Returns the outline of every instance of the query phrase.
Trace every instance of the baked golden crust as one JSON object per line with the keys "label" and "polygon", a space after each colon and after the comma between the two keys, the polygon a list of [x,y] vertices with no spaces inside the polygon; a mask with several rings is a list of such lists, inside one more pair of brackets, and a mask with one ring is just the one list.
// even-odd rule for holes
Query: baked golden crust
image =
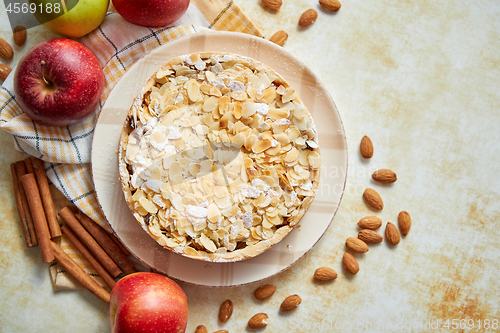
{"label": "baked golden crust", "polygon": [[140,95],[135,98],[121,134],[119,150],[119,174],[126,201],[134,216],[146,232],[165,248],[194,259],[216,262],[236,261],[257,256],[282,240],[300,220],[309,207],[318,187],[321,161],[316,131],[311,116],[296,93],[281,76],[267,66],[250,58],[228,53],[205,52],[182,56],[169,61],[148,80]]}

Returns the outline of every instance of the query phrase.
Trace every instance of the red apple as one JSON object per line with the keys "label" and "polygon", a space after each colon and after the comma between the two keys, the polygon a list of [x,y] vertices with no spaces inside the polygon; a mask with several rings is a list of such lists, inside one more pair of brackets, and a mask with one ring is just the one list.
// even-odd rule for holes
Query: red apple
{"label": "red apple", "polygon": [[186,11],[191,0],[113,0],[113,4],[116,10],[125,20],[138,25],[150,27],[159,27],[168,25],[179,19]]}
{"label": "red apple", "polygon": [[110,314],[112,333],[184,333],[187,325],[188,309],[188,305],[186,295],[177,283],[161,274],[142,272],[138,272],[126,276],[117,282],[111,291],[110,304]]}
{"label": "red apple", "polygon": [[97,59],[91,51],[83,45],[70,39],[59,38],[42,42],[28,51],[20,61],[15,71],[14,82],[14,91],[17,101],[24,112],[37,123],[54,126],[65,126],[79,122],[93,112],[98,104],[105,84],[103,71]]}

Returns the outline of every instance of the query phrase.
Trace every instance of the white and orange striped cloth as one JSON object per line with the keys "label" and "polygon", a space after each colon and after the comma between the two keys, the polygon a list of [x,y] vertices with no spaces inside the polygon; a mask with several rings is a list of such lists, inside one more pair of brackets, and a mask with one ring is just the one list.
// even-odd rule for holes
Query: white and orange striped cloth
{"label": "white and orange striped cloth", "polygon": [[[85,45],[95,54],[103,68],[106,80],[106,86],[97,111],[76,125],[64,127],[53,127],[36,124],[21,110],[15,99],[13,92],[13,71],[0,88],[0,127],[13,135],[14,143],[19,150],[44,160],[48,176],[52,182],[64,195],[69,200],[97,223],[109,230],[110,229],[97,201],[92,182],[90,164],[90,153],[94,128],[100,111],[112,89],[126,71],[140,58],[157,47],[173,39],[207,29],[241,32],[261,36],[260,32],[255,27],[232,0],[191,0],[190,6],[184,16],[172,26],[157,29],[137,26],[127,22],[116,12],[110,11],[99,28],[78,40]],[[54,264],[49,267],[55,289],[69,289],[79,287],[58,265]],[[103,282],[93,269],[67,239],[63,236],[60,246],[103,286]]]}

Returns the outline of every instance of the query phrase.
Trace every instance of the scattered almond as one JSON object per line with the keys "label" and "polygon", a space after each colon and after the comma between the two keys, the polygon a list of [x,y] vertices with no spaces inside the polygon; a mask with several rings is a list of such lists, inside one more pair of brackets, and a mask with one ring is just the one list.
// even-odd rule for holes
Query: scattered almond
{"label": "scattered almond", "polygon": [[25,43],[27,36],[27,31],[25,27],[20,25],[17,25],[13,30],[13,38],[14,42],[17,46],[21,46]]}
{"label": "scattered almond", "polygon": [[232,301],[228,299],[221,304],[219,311],[219,321],[223,323],[227,322],[228,320],[231,316],[233,312],[234,307]]}
{"label": "scattered almond", "polygon": [[311,8],[311,9],[306,10],[300,17],[298,25],[302,28],[308,27],[309,26],[314,23],[318,16],[318,15],[317,11]]}
{"label": "scattered almond", "polygon": [[359,265],[356,259],[349,253],[344,253],[343,258],[343,264],[346,270],[350,273],[354,275],[359,271]]}
{"label": "scattered almond", "polygon": [[274,43],[280,46],[283,46],[286,41],[288,37],[288,36],[287,32],[283,30],[279,30],[274,34],[273,35],[269,40]]}
{"label": "scattered almond", "polygon": [[5,39],[0,38],[0,57],[6,60],[9,60],[13,58],[13,50],[10,44],[4,40]]}
{"label": "scattered almond", "polygon": [[375,209],[380,210],[382,210],[384,205],[383,204],[382,198],[380,196],[375,190],[370,188],[366,188],[363,194],[363,197],[368,205]]}
{"label": "scattered almond", "polygon": [[328,11],[338,11],[341,7],[341,3],[337,0],[319,0],[319,2],[323,9],[327,10]]}
{"label": "scattered almond", "polygon": [[275,11],[279,10],[282,4],[282,0],[262,0],[262,4],[269,9]]}
{"label": "scattered almond", "polygon": [[337,273],[332,269],[328,267],[321,267],[317,269],[314,274],[314,278],[320,281],[331,281],[337,278]]}
{"label": "scattered almond", "polygon": [[267,314],[263,313],[259,313],[255,315],[248,321],[248,327],[252,329],[258,329],[263,328],[267,326],[267,322],[269,318]]}
{"label": "scattered almond", "polygon": [[367,243],[379,243],[383,241],[383,236],[372,230],[368,229],[362,229],[358,234],[358,238],[364,242]]}
{"label": "scattered almond", "polygon": [[376,181],[384,183],[392,183],[396,182],[397,178],[397,176],[395,172],[391,170],[387,169],[381,169],[376,171],[372,174],[372,178]]}
{"label": "scattered almond", "polygon": [[213,333],[229,333],[229,331],[227,330],[219,330],[215,332]]}
{"label": "scattered almond", "polygon": [[390,222],[388,222],[386,226],[385,233],[385,237],[388,243],[393,246],[399,244],[400,240],[400,235],[398,230],[394,224]]}
{"label": "scattered almond", "polygon": [[257,288],[254,292],[254,296],[259,300],[264,300],[269,298],[275,293],[276,289],[277,288],[273,285],[271,285],[267,284],[269,285],[264,285]]}
{"label": "scattered almond", "polygon": [[280,307],[280,310],[283,311],[290,311],[294,309],[300,304],[301,304],[302,299],[297,295],[290,295],[283,301]]}
{"label": "scattered almond", "polygon": [[376,216],[366,216],[359,220],[358,224],[357,225],[361,228],[374,230],[380,228],[382,224],[382,220]]}
{"label": "scattered almond", "polygon": [[411,228],[411,218],[408,212],[404,211],[401,211],[398,215],[398,223],[400,231],[402,236],[406,236],[409,232]]}
{"label": "scattered almond", "polygon": [[353,237],[349,237],[348,239],[347,237],[346,244],[347,248],[353,252],[360,253],[365,253],[369,251],[368,245],[363,241],[361,239]]}
{"label": "scattered almond", "polygon": [[208,332],[207,328],[203,325],[200,325],[196,327],[195,332],[196,333],[208,333]]}
{"label": "scattered almond", "polygon": [[0,64],[0,79],[1,81],[5,81],[5,80],[12,70],[9,66],[4,64]]}
{"label": "scattered almond", "polygon": [[374,150],[373,144],[371,140],[368,136],[364,135],[362,139],[360,145],[360,152],[363,158],[370,158],[373,156]]}

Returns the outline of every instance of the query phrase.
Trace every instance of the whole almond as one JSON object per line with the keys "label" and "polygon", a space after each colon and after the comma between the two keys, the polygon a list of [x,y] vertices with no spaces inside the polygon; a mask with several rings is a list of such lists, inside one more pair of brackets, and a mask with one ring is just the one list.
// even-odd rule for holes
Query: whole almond
{"label": "whole almond", "polygon": [[362,229],[358,234],[358,238],[364,242],[367,243],[379,243],[383,241],[383,236],[376,232],[372,230],[368,229]]}
{"label": "whole almond", "polygon": [[369,188],[366,188],[363,194],[363,197],[367,204],[373,208],[378,210],[382,210],[384,206],[383,203],[382,199],[378,193],[373,189]]}
{"label": "whole almond", "polygon": [[273,35],[269,40],[274,43],[280,46],[283,46],[286,41],[288,37],[288,36],[287,32],[283,30],[279,30],[274,34]]}
{"label": "whole almond", "polygon": [[398,215],[398,223],[400,231],[402,236],[406,236],[409,232],[411,228],[411,218],[408,212],[404,211],[401,211]]}
{"label": "whole almond", "polygon": [[280,310],[283,311],[289,311],[293,310],[300,304],[301,304],[302,299],[297,295],[290,295],[283,301],[280,307]]}
{"label": "whole almond", "polygon": [[228,320],[231,316],[233,312],[234,307],[232,301],[228,299],[221,304],[219,311],[219,321],[223,323],[227,322]]}
{"label": "whole almond", "polygon": [[208,332],[207,328],[203,325],[200,325],[196,327],[195,332],[196,333],[208,333]]}
{"label": "whole almond", "polygon": [[364,135],[360,143],[360,152],[362,156],[362,157],[367,158],[367,159],[372,157],[374,153],[374,149],[373,144],[371,140],[368,136]]}
{"label": "whole almond", "polygon": [[4,64],[0,64],[0,79],[1,81],[5,81],[5,80],[12,70],[9,66]]}
{"label": "whole almond", "polygon": [[269,298],[275,293],[276,289],[277,288],[273,285],[267,284],[269,285],[264,285],[259,287],[254,291],[254,295],[256,299],[260,300],[264,300]]}
{"label": "whole almond", "polygon": [[4,40],[5,39],[0,38],[0,57],[6,60],[9,60],[13,58],[13,50],[10,44]]}
{"label": "whole almond", "polygon": [[337,273],[332,269],[328,267],[321,267],[317,269],[314,274],[314,278],[320,281],[331,281],[337,278]]}
{"label": "whole almond", "polygon": [[258,329],[266,327],[269,318],[267,314],[263,313],[259,313],[255,315],[248,321],[248,327],[252,329]]}
{"label": "whole almond", "polygon": [[347,237],[346,244],[347,248],[353,252],[360,253],[365,253],[369,251],[368,245],[363,241],[361,239],[353,237],[349,237],[348,239]]}
{"label": "whole almond", "polygon": [[298,25],[302,28],[308,27],[309,26],[314,23],[318,16],[318,15],[317,11],[311,8],[311,9],[306,10],[300,17]]}
{"label": "whole almond", "polygon": [[398,230],[394,224],[390,222],[388,222],[386,226],[385,233],[385,237],[388,243],[393,246],[399,244],[400,240],[400,235]]}
{"label": "whole almond", "polygon": [[319,0],[319,2],[323,9],[327,10],[328,11],[338,11],[341,7],[341,3],[337,0]]}
{"label": "whole almond", "polygon": [[348,272],[354,275],[359,271],[359,265],[356,259],[349,253],[344,253],[343,257],[343,261],[342,261],[345,268]]}
{"label": "whole almond", "polygon": [[279,10],[282,4],[282,0],[262,0],[262,4],[269,9],[275,11]]}
{"label": "whole almond", "polygon": [[384,183],[392,183],[396,182],[397,178],[397,176],[395,172],[391,170],[387,169],[381,169],[376,171],[372,174],[372,178],[376,181]]}
{"label": "whole almond", "polygon": [[17,46],[21,46],[25,43],[27,36],[27,31],[25,27],[20,25],[17,25],[13,30],[13,38],[14,42]]}
{"label": "whole almond", "polygon": [[227,330],[219,330],[215,332],[213,333],[229,333],[229,331]]}
{"label": "whole almond", "polygon": [[361,228],[374,230],[380,228],[382,224],[382,220],[376,216],[366,216],[359,220],[358,224],[357,225]]}

